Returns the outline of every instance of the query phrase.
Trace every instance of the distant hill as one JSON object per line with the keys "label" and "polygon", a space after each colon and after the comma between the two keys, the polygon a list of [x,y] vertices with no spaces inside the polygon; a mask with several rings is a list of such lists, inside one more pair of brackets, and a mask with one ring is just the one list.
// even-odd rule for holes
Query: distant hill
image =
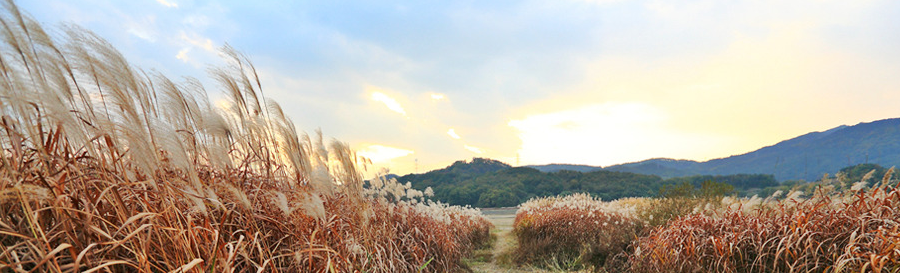
{"label": "distant hill", "polygon": [[470,161],[461,160],[455,162],[446,168],[434,170],[421,174],[408,174],[403,176],[397,177],[397,180],[404,183],[411,182],[416,189],[424,189],[428,187],[436,188],[439,186],[455,185],[462,181],[469,179],[488,173],[511,168],[511,166],[502,162],[485,158],[474,158]]}
{"label": "distant hill", "polygon": [[663,158],[657,158],[643,161],[639,163],[624,164],[609,166],[603,169],[605,170],[636,173],[652,175],[656,175],[665,178],[669,178],[695,175],[700,174],[694,170],[699,163],[695,161],[687,160],[679,160]]}
{"label": "distant hill", "polygon": [[458,161],[445,168],[421,174],[411,174],[396,178],[401,183],[411,182],[413,188],[421,190],[431,187],[435,194],[434,199],[453,205],[469,205],[481,207],[496,207],[517,205],[531,198],[583,192],[608,200],[625,197],[656,196],[661,186],[686,183],[698,186],[704,181],[711,180],[730,184],[740,191],[755,188],[762,188],[778,185],[772,175],[695,176],[672,179],[664,179],[658,176],[603,170],[584,172],[565,170],[559,170],[552,172],[544,172],[528,167],[511,167],[504,163],[489,159],[475,158],[470,161]]}
{"label": "distant hill", "polygon": [[563,170],[582,172],[589,172],[603,169],[602,167],[598,166],[585,165],[571,164],[549,164],[545,165],[534,165],[522,166],[532,168],[538,170],[542,172],[555,172]]}
{"label": "distant hill", "polygon": [[900,165],[900,119],[894,118],[848,126],[840,126],[821,132],[808,133],[749,153],[701,162],[687,160],[655,159],[606,167],[605,170],[617,170],[671,177],[689,174],[694,175],[705,174],[720,175],[744,173],[773,174],[777,180],[816,180],[826,173],[833,174],[846,166],[864,163],[872,163],[888,167]]}
{"label": "distant hill", "polygon": [[591,172],[601,170],[620,172],[626,172],[659,176],[663,178],[668,178],[694,175],[698,173],[689,168],[675,168],[670,166],[676,161],[687,162],[695,164],[699,162],[687,160],[678,160],[661,158],[659,159],[654,159],[633,163],[615,165],[604,168],[605,167],[587,165],[571,164],[560,164],[530,165],[524,166],[544,172],[572,171],[581,172]]}
{"label": "distant hill", "polygon": [[[577,192],[587,192],[606,200],[634,196],[653,196],[661,186],[688,183],[697,186],[707,179],[732,185],[739,193],[753,192],[761,188],[778,186],[778,181],[793,180],[816,180],[826,173],[833,174],[848,166],[865,163],[877,164],[884,167],[900,166],[900,119],[888,119],[851,126],[840,126],[821,132],[808,133],[749,153],[701,162],[660,158],[610,166],[603,168],[595,166],[566,164],[554,164],[514,168],[502,162],[483,158],[474,158],[470,161],[458,161],[445,168],[421,174],[410,174],[396,178],[403,183],[412,182],[413,187],[418,189],[433,188],[436,199],[455,205],[469,205],[487,207],[516,205],[536,196],[548,196]],[[843,169],[852,176],[861,176],[871,168],[865,166]]]}

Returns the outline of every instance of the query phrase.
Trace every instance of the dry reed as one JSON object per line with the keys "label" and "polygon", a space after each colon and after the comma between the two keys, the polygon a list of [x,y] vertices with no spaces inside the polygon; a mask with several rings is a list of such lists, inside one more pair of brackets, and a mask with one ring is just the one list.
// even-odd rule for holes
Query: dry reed
{"label": "dry reed", "polygon": [[[651,231],[647,236],[638,240],[630,257],[630,270],[636,272],[693,272],[702,271],[727,272],[900,272],[900,210],[900,190],[891,186],[890,176],[893,171],[889,171],[879,187],[866,190],[856,186],[853,191],[834,190],[833,185],[823,185],[808,199],[799,198],[800,194],[790,194],[786,199],[758,201],[735,202],[725,199],[732,205],[719,212],[695,213],[672,221]],[[754,208],[743,209],[748,205]]]}
{"label": "dry reed", "polygon": [[514,262],[521,264],[530,264],[542,267],[568,270],[589,269],[598,270],[605,267],[610,259],[624,252],[646,223],[635,216],[635,199],[630,199],[619,202],[604,202],[584,194],[575,194],[567,196],[533,199],[521,205],[514,222],[514,233],[519,244],[512,256]]}
{"label": "dry reed", "polygon": [[177,84],[163,75],[134,68],[111,45],[89,31],[73,26],[65,28],[62,40],[53,40],[37,22],[6,0],[0,14],[0,192],[0,272],[446,272],[466,270],[460,259],[485,241],[484,235],[491,225],[477,211],[445,206],[417,199],[391,200],[376,197],[385,190],[365,187],[358,165],[366,163],[340,142],[325,143],[321,134],[301,136],[277,104],[265,98],[255,69],[246,57],[227,46],[223,51],[230,64],[212,71],[228,101],[228,108],[213,108],[202,85],[194,78]]}

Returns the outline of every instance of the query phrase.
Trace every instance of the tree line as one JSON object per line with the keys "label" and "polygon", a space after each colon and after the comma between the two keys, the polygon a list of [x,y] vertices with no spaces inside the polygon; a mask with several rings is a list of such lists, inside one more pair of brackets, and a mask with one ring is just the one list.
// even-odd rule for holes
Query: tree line
{"label": "tree line", "polygon": [[703,175],[664,179],[658,176],[600,170],[586,173],[571,171],[543,172],[527,167],[512,167],[496,161],[476,158],[471,162],[458,161],[447,168],[426,173],[406,175],[398,178],[401,183],[411,182],[413,187],[420,190],[430,187],[434,190],[434,199],[453,205],[469,205],[479,207],[498,207],[515,206],[534,197],[552,196],[583,192],[607,200],[629,197],[647,197],[658,196],[661,189],[667,186],[689,184],[700,188],[705,181],[714,181],[729,185],[739,194],[779,185],[774,176],[761,174]]}

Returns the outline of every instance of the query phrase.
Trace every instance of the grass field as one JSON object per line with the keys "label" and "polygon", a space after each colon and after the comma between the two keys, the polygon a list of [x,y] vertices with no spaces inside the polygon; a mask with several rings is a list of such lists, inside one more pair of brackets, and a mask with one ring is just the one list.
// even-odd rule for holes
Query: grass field
{"label": "grass field", "polygon": [[[796,190],[785,194],[777,191],[773,196],[740,198],[729,196],[690,195],[661,198],[647,198],[606,202],[583,195],[535,199],[521,205],[512,230],[517,243],[513,261],[518,264],[536,266],[542,268],[601,272],[900,272],[900,210],[900,191],[891,169],[871,187],[867,186],[871,174],[858,181],[844,181],[839,178],[826,178],[811,185],[815,192],[805,193]],[[662,215],[667,219],[651,225],[654,219],[659,220]]]}
{"label": "grass field", "polygon": [[[10,1],[4,1],[0,10],[0,215],[0,272],[457,272],[467,270],[462,260],[489,242],[491,225],[477,210],[427,201],[430,191],[418,191],[393,180],[364,181],[362,172],[370,162],[339,141],[325,141],[322,132],[311,135],[299,132],[277,102],[264,96],[256,69],[247,57],[228,46],[221,49],[228,66],[209,69],[225,100],[213,104],[199,80],[187,78],[177,83],[161,73],[132,66],[113,46],[90,31],[74,26],[49,32]],[[47,33],[64,33],[57,38]]]}

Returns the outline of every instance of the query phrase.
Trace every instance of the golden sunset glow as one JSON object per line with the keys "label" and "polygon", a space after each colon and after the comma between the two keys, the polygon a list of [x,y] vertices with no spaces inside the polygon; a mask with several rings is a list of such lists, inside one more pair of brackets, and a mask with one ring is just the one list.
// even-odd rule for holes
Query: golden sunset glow
{"label": "golden sunset glow", "polygon": [[[228,43],[254,59],[268,97],[275,98],[302,130],[322,129],[326,134],[349,142],[375,158],[388,158],[393,172],[402,173],[439,168],[474,156],[500,159],[512,164],[574,163],[592,165],[608,165],[659,157],[705,160],[749,152],[812,131],[900,116],[900,83],[895,79],[900,71],[899,3],[894,1],[687,1],[629,0],[595,1],[575,0],[498,3],[373,3],[343,6],[312,2],[271,5],[206,4],[171,0],[151,2],[153,8],[129,2],[103,2],[89,12],[62,0],[46,2],[21,3],[43,21],[75,21],[99,32],[142,67],[164,67],[176,73],[204,79],[205,64],[217,62],[216,45]],[[274,8],[290,14],[318,14],[322,17],[278,17],[276,24],[264,24],[235,14],[246,9],[265,14]],[[375,144],[398,149],[366,148]]]}

